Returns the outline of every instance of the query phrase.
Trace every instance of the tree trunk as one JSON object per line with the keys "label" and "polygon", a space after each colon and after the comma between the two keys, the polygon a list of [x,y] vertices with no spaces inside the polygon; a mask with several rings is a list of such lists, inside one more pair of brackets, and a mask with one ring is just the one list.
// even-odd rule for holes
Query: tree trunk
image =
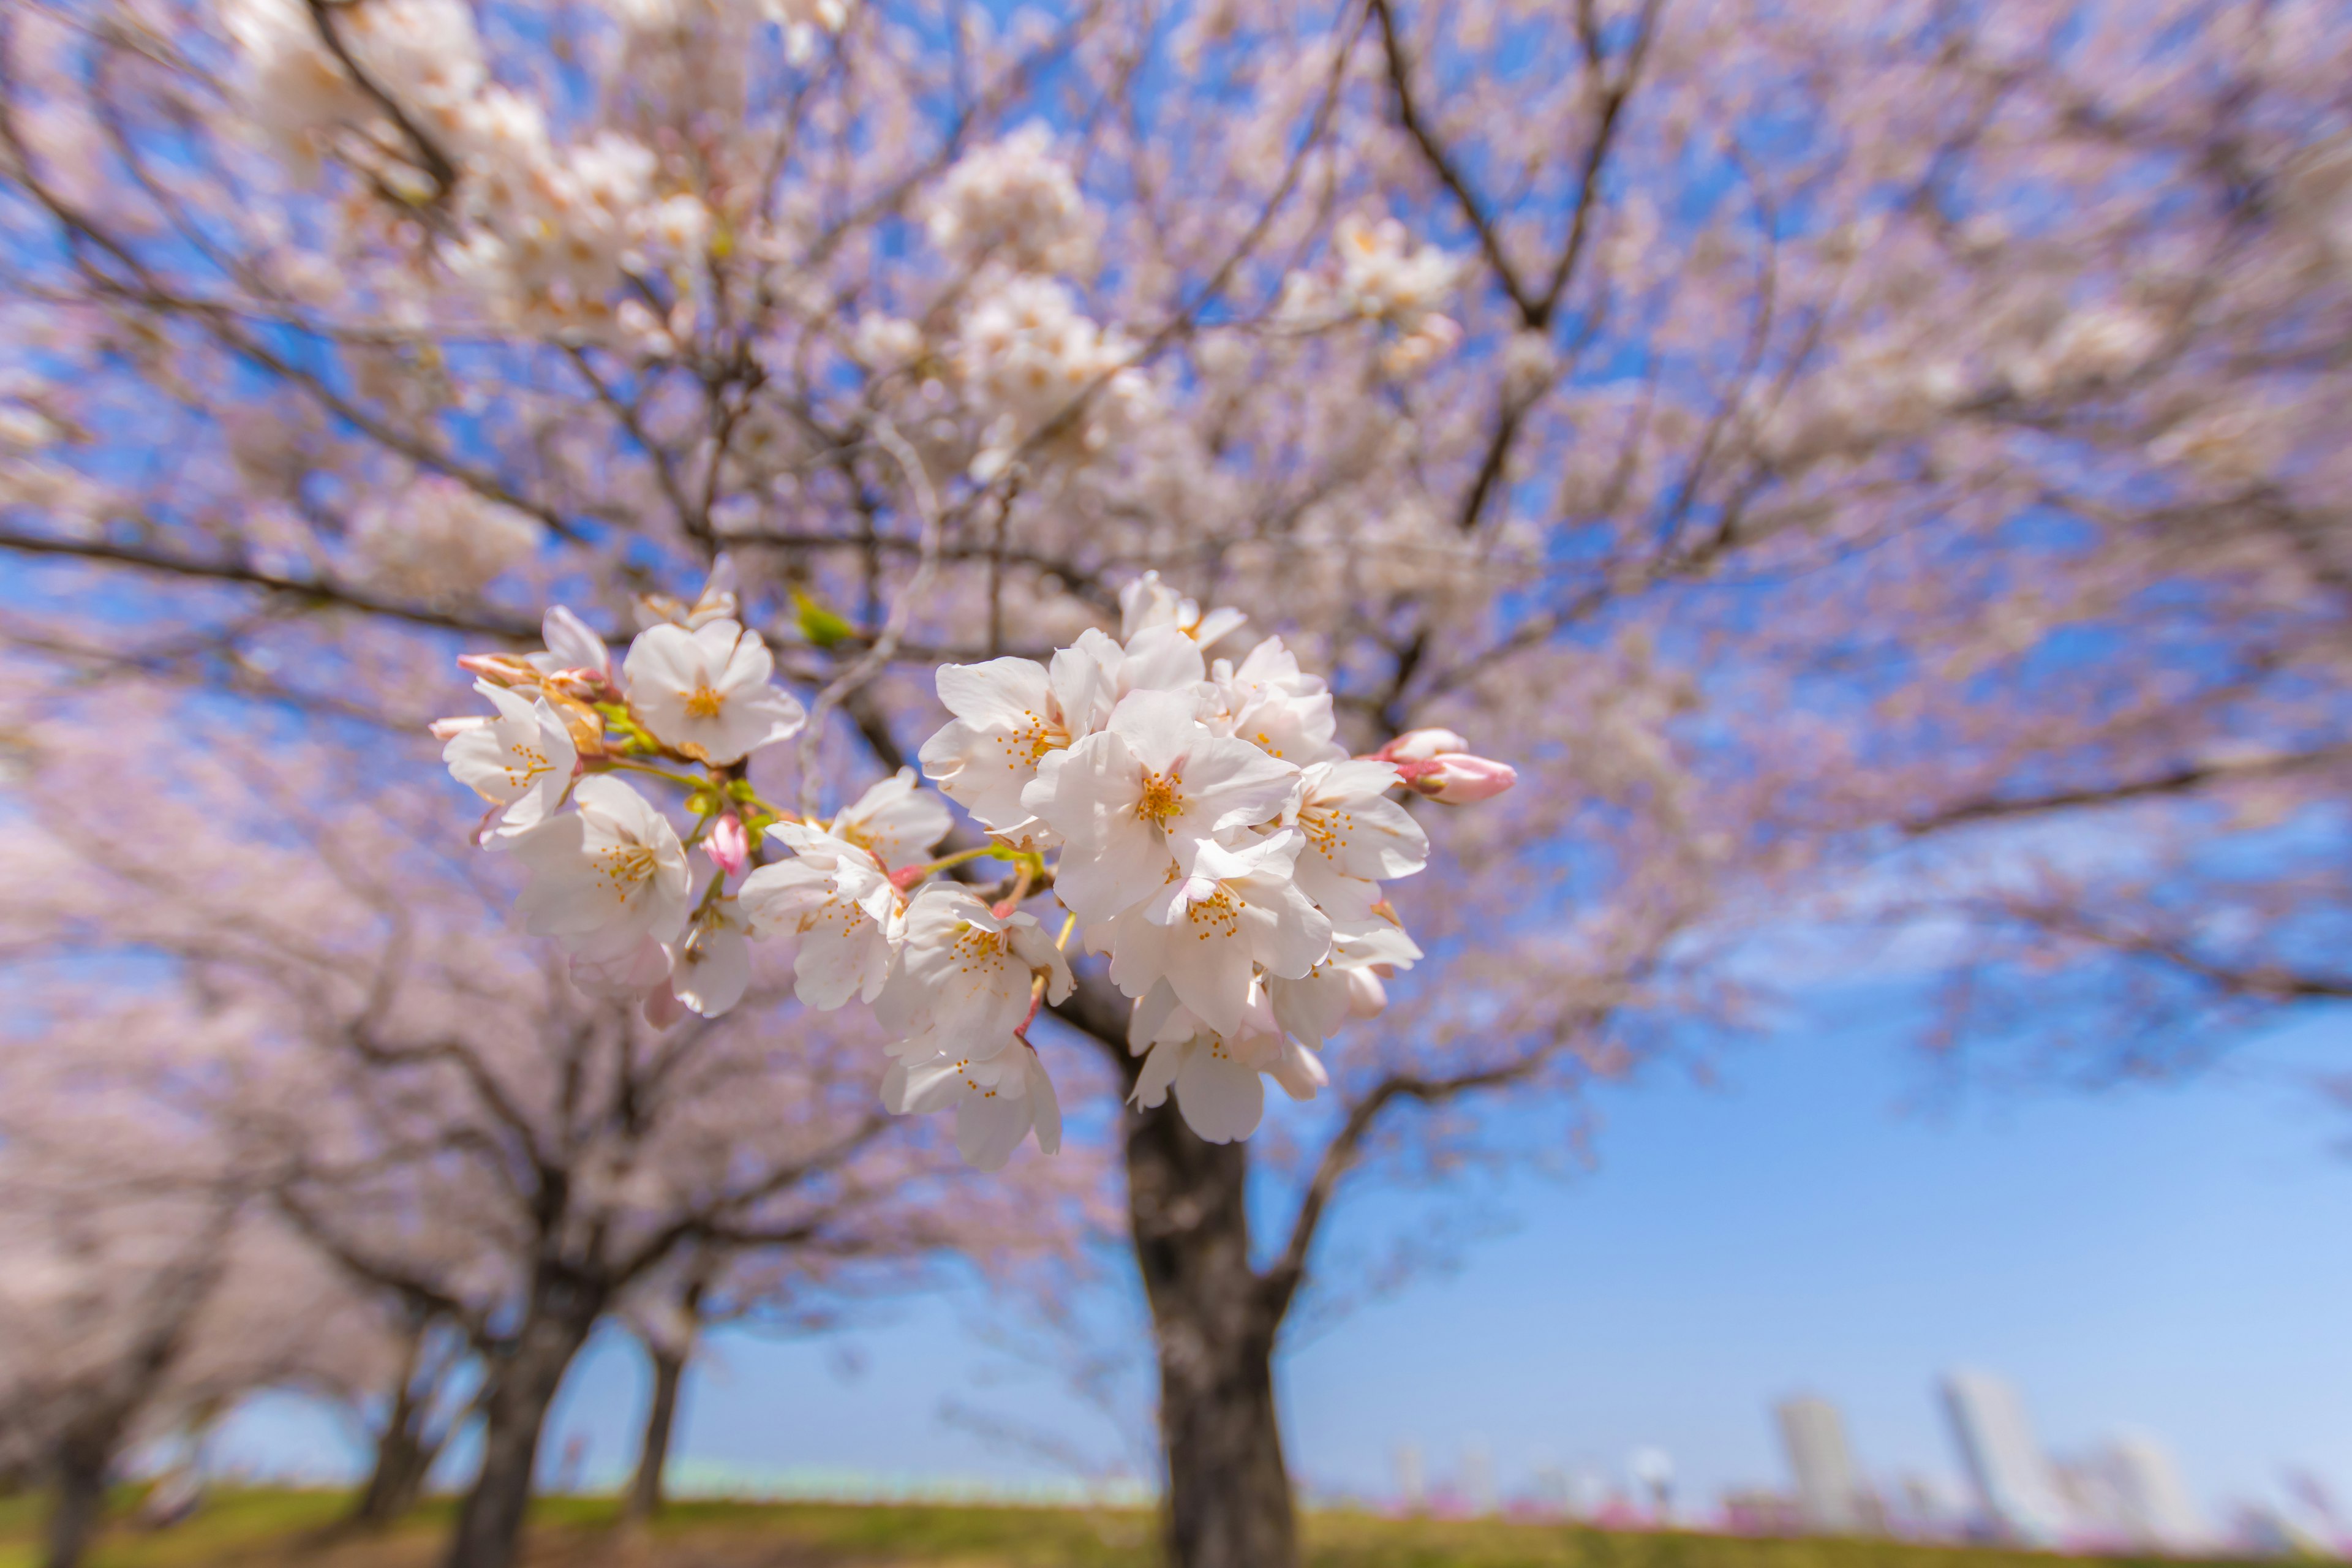
{"label": "tree trunk", "polygon": [[84,1434],[71,1434],[60,1444],[54,1466],[55,1494],[47,1529],[47,1568],[78,1568],[100,1523],[106,1500],[108,1474],[112,1458],[112,1444]]}
{"label": "tree trunk", "polygon": [[1247,1161],[1244,1144],[1209,1145],[1183,1125],[1171,1100],[1152,1110],[1128,1110],[1125,1131],[1132,1237],[1154,1320],[1161,1378],[1160,1415],[1169,1476],[1163,1516],[1166,1558],[1171,1568],[1294,1568],[1297,1559],[1295,1502],[1282,1450],[1270,1363],[1279,1321],[1252,1265],[1244,1193]]}
{"label": "tree trunk", "polygon": [[494,1381],[481,1406],[484,1417],[480,1468],[458,1515],[445,1568],[509,1568],[515,1562],[532,1486],[545,1418],[565,1374],[602,1313],[602,1297],[575,1279],[542,1279],[535,1289],[523,1325],[508,1351],[489,1372]]}
{"label": "tree trunk", "polygon": [[424,1349],[424,1331],[421,1327],[410,1335],[394,1383],[392,1404],[378,1440],[372,1473],[345,1524],[356,1529],[383,1530],[405,1513],[415,1504],[436,1453],[422,1434],[428,1415],[417,1394],[415,1381]]}
{"label": "tree trunk", "polygon": [[416,1415],[411,1410],[395,1405],[396,1424],[388,1426],[380,1437],[371,1475],[346,1522],[353,1528],[376,1531],[389,1527],[414,1508],[436,1456],[415,1426]]}
{"label": "tree trunk", "polygon": [[625,1522],[640,1523],[651,1521],[664,1506],[663,1476],[671,1442],[686,1357],[681,1353],[648,1345],[654,1373],[652,1394],[635,1475],[621,1514]]}

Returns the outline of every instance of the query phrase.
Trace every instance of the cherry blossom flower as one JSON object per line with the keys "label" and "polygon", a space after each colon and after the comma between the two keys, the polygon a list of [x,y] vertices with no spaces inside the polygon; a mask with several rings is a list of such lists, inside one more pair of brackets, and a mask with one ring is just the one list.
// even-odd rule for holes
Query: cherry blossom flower
{"label": "cherry blossom flower", "polygon": [[760,938],[795,932],[801,939],[794,961],[795,994],[803,1005],[824,1011],[839,1007],[855,995],[870,1004],[882,993],[897,950],[901,917],[898,896],[883,868],[866,850],[816,828],[786,823],[767,831],[797,853],[793,859],[752,869],[740,887],[737,902],[751,933]]}
{"label": "cherry blossom flower", "polygon": [[926,884],[910,901],[906,914],[900,963],[875,1004],[877,1021],[903,1037],[891,1053],[915,1062],[942,1055],[975,1058],[1000,1051],[1028,1021],[1037,980],[1044,981],[1043,1000],[1053,1005],[1066,999],[1075,982],[1062,952],[1031,916],[1018,911],[1001,916],[972,892],[950,883]]}
{"label": "cherry blossom flower", "polygon": [[1331,954],[1332,923],[1291,878],[1303,839],[1294,829],[1232,847],[1206,839],[1192,847],[1188,872],[1165,882],[1162,890],[1087,931],[1088,949],[1111,952],[1111,978],[1129,996],[1141,996],[1164,981],[1185,1006],[1222,1036],[1240,1028],[1258,968],[1275,976],[1303,977]]}
{"label": "cherry blossom flower", "polygon": [[528,656],[528,661],[545,676],[571,670],[583,670],[611,679],[611,652],[604,639],[590,628],[570,609],[559,604],[547,611],[542,621],[542,637],[546,651]]}
{"label": "cherry blossom flower", "polygon": [[805,724],[806,711],[795,699],[772,684],[773,660],[761,639],[732,620],[721,618],[692,630],[667,623],[647,627],[633,642],[624,666],[632,709],[657,738],[678,752],[716,765],[738,762],[753,750],[792,737]]}
{"label": "cherry blossom flower", "polygon": [[1428,852],[1427,835],[1402,805],[1387,798],[1386,792],[1399,784],[1399,769],[1385,761],[1354,760],[1316,763],[1303,769],[1299,799],[1283,819],[1300,832],[1306,843],[1293,872],[1308,896],[1328,908],[1356,904],[1360,888],[1349,886],[1413,875],[1425,868]]}
{"label": "cherry blossom flower", "polygon": [[1009,1048],[983,1058],[962,1059],[941,1056],[921,1063],[899,1063],[889,1069],[883,1081],[882,1101],[893,1114],[922,1114],[951,1108],[955,1110],[957,1148],[968,1163],[986,1173],[1003,1169],[1022,1142],[1034,1131],[1041,1152],[1051,1155],[1060,1150],[1061,1121],[1057,1096],[1034,1049],[1024,1041],[1013,1040]]}
{"label": "cherry blossom flower", "polygon": [[475,687],[498,710],[496,717],[444,722],[457,726],[447,736],[442,757],[454,777],[500,809],[496,835],[502,840],[538,824],[553,813],[572,784],[578,755],[562,718],[543,697],[536,701],[485,679]]}
{"label": "cherry blossom flower", "polygon": [[1067,846],[1055,879],[1061,900],[1084,921],[1104,921],[1157,891],[1214,835],[1268,820],[1295,790],[1299,770],[1245,742],[1216,735],[1198,720],[1198,699],[1175,692],[1137,691],[1121,700],[1104,730],[1045,758],[1023,800]]}
{"label": "cherry blossom flower", "polygon": [[512,838],[512,851],[530,876],[517,906],[534,934],[556,937],[582,953],[614,953],[631,947],[647,936],[664,943],[675,939],[686,921],[690,873],[684,850],[671,823],[626,784],[608,774],[579,780],[572,792],[577,810],[549,817]]}
{"label": "cherry blossom flower", "polygon": [[1049,668],[1026,659],[1003,658],[979,664],[942,666],[935,678],[940,700],[954,718],[925,742],[919,755],[925,774],[988,827],[1004,835],[1020,834],[1034,818],[1020,799],[1041,759],[1098,728],[1118,696],[1114,688],[1125,652],[1105,634],[1090,628],[1073,647],[1057,650]]}
{"label": "cherry blossom flower", "polygon": [[751,960],[747,934],[740,916],[728,900],[719,899],[698,913],[681,939],[667,945],[669,988],[685,1005],[704,1017],[717,1017],[732,1008],[741,998],[749,983]]}
{"label": "cherry blossom flower", "polygon": [[1206,611],[1195,601],[1166,586],[1156,571],[1149,571],[1120,589],[1121,640],[1131,639],[1150,626],[1172,626],[1204,648],[1214,644],[1246,623],[1246,615],[1229,606]]}
{"label": "cherry blossom flower", "polygon": [[914,768],[908,767],[871,786],[855,802],[836,814],[827,831],[832,837],[866,852],[886,868],[898,868],[921,858],[950,831],[953,822],[944,804],[935,795],[919,789]]}
{"label": "cherry blossom flower", "polygon": [[950,169],[927,213],[927,228],[933,246],[945,255],[965,262],[993,257],[1030,269],[1058,272],[1083,271],[1091,258],[1095,226],[1067,163],[1054,153],[1052,132],[1042,123],[1031,122],[997,142],[970,151]]}
{"label": "cherry blossom flower", "polygon": [[1210,721],[1216,731],[1244,739],[1276,758],[1301,765],[1345,758],[1346,751],[1335,742],[1336,721],[1330,693],[1321,679],[1306,675],[1278,637],[1268,637],[1256,646],[1237,668],[1221,658],[1211,668],[1209,679],[1215,691],[1220,711]]}
{"label": "cherry blossom flower", "polygon": [[1265,1098],[1262,1075],[1271,1076],[1296,1100],[1312,1100],[1329,1079],[1316,1054],[1283,1033],[1264,987],[1253,988],[1239,1027],[1223,1035],[1211,1029],[1178,1000],[1171,987],[1161,982],[1138,1001],[1129,1026],[1129,1049],[1144,1058],[1132,1094],[1135,1103],[1147,1110],[1162,1104],[1172,1088],[1184,1122],[1205,1142],[1222,1143],[1250,1137],[1263,1119]]}
{"label": "cherry blossom flower", "polygon": [[1265,987],[1276,1019],[1283,1029],[1307,1046],[1318,1048],[1351,1017],[1375,1017],[1387,1005],[1380,972],[1409,968],[1423,955],[1422,950],[1394,920],[1373,913],[1361,918],[1334,920],[1332,956],[1300,977],[1269,976]]}

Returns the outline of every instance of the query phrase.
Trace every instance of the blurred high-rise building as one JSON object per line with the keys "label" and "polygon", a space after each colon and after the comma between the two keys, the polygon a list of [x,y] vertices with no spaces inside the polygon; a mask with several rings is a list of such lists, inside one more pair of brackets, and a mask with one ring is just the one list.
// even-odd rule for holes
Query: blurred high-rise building
{"label": "blurred high-rise building", "polygon": [[2193,1552],[2210,1545],[2205,1527],[2168,1450],[2151,1435],[2128,1432],[2115,1437],[2109,1447],[2111,1471],[2125,1525],[2136,1545],[2175,1553]]}
{"label": "blurred high-rise building", "polygon": [[2019,1394],[2006,1381],[1982,1372],[1955,1371],[1945,1375],[1941,1390],[1955,1439],[1988,1524],[2000,1534],[2030,1545],[2055,1545],[2064,1533],[2068,1517],[2048,1460],[2036,1441]]}
{"label": "blurred high-rise building", "polygon": [[1811,1394],[1782,1400],[1775,1411],[1792,1476],[1800,1515],[1806,1530],[1822,1534],[1855,1534],[1864,1532],[1865,1525],[1862,1487],[1837,1406]]}
{"label": "blurred high-rise building", "polygon": [[1426,1506],[1425,1478],[1421,1449],[1411,1441],[1397,1444],[1393,1453],[1393,1465],[1398,1504],[1406,1511],[1419,1512]]}
{"label": "blurred high-rise building", "polygon": [[1499,1497],[1492,1456],[1483,1439],[1473,1438],[1465,1447],[1462,1461],[1461,1480],[1464,1506],[1472,1516],[1483,1517],[1495,1513],[1499,1508]]}

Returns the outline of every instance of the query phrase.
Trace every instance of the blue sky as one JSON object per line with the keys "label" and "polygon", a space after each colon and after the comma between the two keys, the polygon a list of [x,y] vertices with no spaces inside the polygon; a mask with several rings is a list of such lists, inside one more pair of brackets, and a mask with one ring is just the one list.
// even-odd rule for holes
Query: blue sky
{"label": "blue sky", "polygon": [[[1311,1484],[1385,1492],[1395,1444],[1414,1441],[1439,1480],[1480,1442],[1507,1489],[1546,1462],[1621,1477],[1631,1447],[1654,1443],[1673,1455],[1685,1496],[1706,1502],[1724,1486],[1783,1481],[1767,1405],[1800,1388],[1835,1399],[1872,1473],[1958,1476],[1932,1394],[1936,1374],[1956,1363],[1994,1369],[2018,1383],[2045,1445],[2064,1452],[2128,1425],[2169,1444],[2200,1500],[2275,1496],[2282,1466],[2305,1466],[2352,1496],[2352,1358],[2343,1327],[2352,1285],[2352,1163],[2335,1146],[2352,1128],[2303,1087],[2303,1069],[2341,1058],[2350,1019],[2317,1019],[2252,1045],[2192,1083],[2089,1096],[2023,1091],[1950,1093],[1877,1022],[1800,1030],[1738,1049],[1712,1087],[1664,1077],[1604,1094],[1593,1169],[1567,1180],[1522,1175],[1471,1197],[1364,1198],[1339,1215],[1332,1241],[1345,1252],[1437,1215],[1457,1229],[1496,1231],[1466,1247],[1458,1267],[1349,1313],[1288,1354],[1283,1371],[1291,1455]],[[1006,1309],[975,1293],[875,1305],[856,1331],[812,1343],[724,1339],[689,1389],[681,1459],[743,1475],[815,1467],[933,1479],[1052,1477],[1055,1468],[942,1418],[948,1402],[978,1408],[1112,1462],[1121,1437],[1106,1417],[991,1344]],[[617,1342],[592,1351],[565,1393],[548,1450],[583,1432],[592,1481],[626,1463],[644,1385],[635,1357]],[[338,1451],[329,1427],[282,1405],[244,1417],[227,1451],[263,1466],[327,1466]]]}

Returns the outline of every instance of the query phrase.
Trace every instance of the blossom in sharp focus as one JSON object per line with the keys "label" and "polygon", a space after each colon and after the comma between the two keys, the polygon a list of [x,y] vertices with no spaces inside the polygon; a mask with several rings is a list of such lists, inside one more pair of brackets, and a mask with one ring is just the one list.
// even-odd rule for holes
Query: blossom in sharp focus
{"label": "blossom in sharp focus", "polygon": [[1216,735],[1198,720],[1198,699],[1178,692],[1137,691],[1121,700],[1104,730],[1045,758],[1023,802],[1060,836],[1066,847],[1056,875],[1055,891],[1082,921],[1105,921],[1166,887],[1173,871],[1189,868],[1198,848],[1215,835],[1269,820],[1295,790],[1299,770],[1245,742]]}
{"label": "blossom in sharp focus", "polygon": [[814,827],[782,822],[767,829],[767,836],[796,851],[793,859],[753,868],[739,889],[737,903],[751,933],[761,938],[796,933],[801,941],[794,963],[795,994],[803,1005],[822,1010],[836,1009],[854,995],[871,1004],[879,994],[889,975],[900,932],[898,896],[883,868],[868,852]]}
{"label": "blossom in sharp focus", "polygon": [[1035,981],[1044,980],[1043,1001],[1053,1005],[1066,998],[1075,984],[1066,957],[1031,916],[1017,911],[1001,916],[973,893],[952,883],[933,882],[919,890],[907,910],[899,965],[875,1003],[877,1021],[902,1038],[891,1053],[915,1062],[939,1057],[975,1058],[1001,1051],[1028,1022]]}
{"label": "blossom in sharp focus", "polygon": [[1162,583],[1157,571],[1150,571],[1122,587],[1119,594],[1122,640],[1131,639],[1150,626],[1172,626],[1205,648],[1245,625],[1246,617],[1242,612],[1226,606],[1204,611],[1196,601],[1182,595]]}
{"label": "blossom in sharp focus", "polygon": [[1349,886],[1412,875],[1424,868],[1428,855],[1427,835],[1402,806],[1386,796],[1399,782],[1399,770],[1388,762],[1351,759],[1313,763],[1303,770],[1298,802],[1284,820],[1302,834],[1305,843],[1293,872],[1302,888],[1319,904],[1335,909],[1354,904],[1358,889]]}
{"label": "blossom in sharp focus", "polygon": [[920,789],[911,765],[870,786],[857,800],[836,814],[826,830],[832,838],[861,849],[887,868],[897,868],[922,859],[952,827],[952,817],[939,796]]}
{"label": "blossom in sharp focus", "polygon": [[1034,1048],[1024,1041],[1013,1040],[1008,1048],[983,1058],[962,1060],[942,1056],[923,1063],[898,1063],[885,1077],[881,1094],[886,1107],[895,1114],[920,1114],[952,1108],[956,1114],[956,1140],[960,1153],[971,1166],[990,1173],[1003,1168],[1023,1140],[1034,1131],[1040,1150],[1048,1155],[1059,1152],[1061,1122],[1057,1096]]}
{"label": "blossom in sharp focus", "polygon": [[737,762],[755,749],[792,737],[805,723],[806,711],[795,699],[772,683],[773,661],[761,638],[731,619],[717,619],[693,630],[666,623],[648,627],[633,641],[623,668],[634,712],[659,740],[682,754],[717,765]]}
{"label": "blossom in sharp focus", "polygon": [[1336,742],[1336,719],[1328,689],[1319,678],[1306,675],[1278,637],[1266,637],[1237,667],[1220,658],[1208,674],[1220,710],[1212,722],[1217,731],[1244,739],[1271,755],[1301,766],[1345,758],[1348,752]]}
{"label": "blossom in sharp focus", "polygon": [[1124,652],[1103,633],[1089,629],[1075,647],[1056,651],[1049,668],[1024,658],[1003,658],[978,664],[941,666],[936,677],[938,694],[952,719],[924,743],[919,756],[925,774],[987,826],[1003,833],[1017,833],[1033,816],[1020,798],[1042,758],[1097,729],[1118,697],[1113,684]]}
{"label": "blossom in sharp focus", "polygon": [[517,906],[532,933],[560,939],[577,952],[599,954],[620,952],[649,936],[660,942],[674,941],[685,923],[690,882],[689,863],[671,823],[626,784],[607,774],[583,778],[572,790],[577,810],[551,817],[512,837],[512,850],[530,877]]}
{"label": "blossom in sharp focus", "polygon": [[578,755],[562,718],[544,699],[534,700],[487,680],[478,680],[475,687],[498,710],[497,715],[457,729],[447,739],[442,758],[457,780],[501,809],[497,836],[504,839],[541,823],[553,814],[572,783]]}
{"label": "blossom in sharp focus", "polygon": [[1240,1029],[1258,969],[1272,976],[1304,977],[1331,954],[1333,923],[1291,879],[1301,840],[1297,831],[1286,831],[1230,847],[1212,840],[1195,846],[1183,873],[1165,882],[1161,890],[1086,932],[1089,949],[1111,952],[1111,979],[1129,996],[1141,996],[1164,981],[1180,1001],[1214,1032],[1228,1037]]}

